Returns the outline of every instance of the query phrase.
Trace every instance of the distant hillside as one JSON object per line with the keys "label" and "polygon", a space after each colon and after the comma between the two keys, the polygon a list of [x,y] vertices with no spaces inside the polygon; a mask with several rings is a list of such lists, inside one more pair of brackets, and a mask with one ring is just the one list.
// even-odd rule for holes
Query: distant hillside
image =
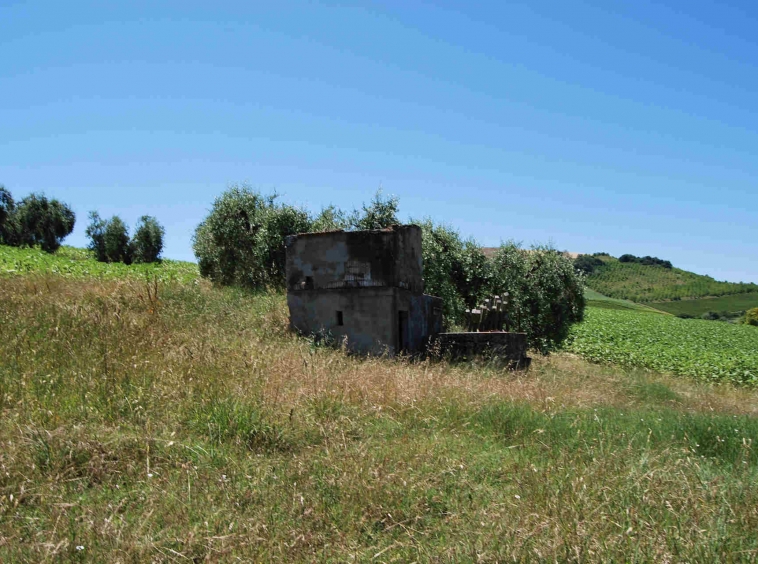
{"label": "distant hillside", "polygon": [[718,297],[754,293],[758,296],[758,284],[722,282],[716,280],[709,276],[701,275],[676,268],[668,268],[656,265],[648,265],[635,262],[621,262],[615,258],[605,255],[597,257],[604,263],[587,276],[587,285],[605,296],[645,303],[695,299],[709,297]]}

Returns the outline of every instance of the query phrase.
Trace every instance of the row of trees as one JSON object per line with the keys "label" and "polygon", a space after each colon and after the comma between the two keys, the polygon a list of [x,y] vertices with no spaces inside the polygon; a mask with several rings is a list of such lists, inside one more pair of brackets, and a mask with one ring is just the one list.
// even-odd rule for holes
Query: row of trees
{"label": "row of trees", "polygon": [[[474,307],[487,296],[509,294],[508,315],[514,323],[514,329],[528,333],[530,345],[545,351],[557,346],[567,335],[570,325],[582,319],[584,310],[583,283],[571,260],[558,251],[546,247],[524,250],[514,243],[503,244],[491,260],[486,257],[477,243],[471,239],[462,239],[455,229],[426,220],[412,221],[423,229],[423,251],[425,291],[443,299],[446,326],[461,325],[465,309]],[[221,285],[236,285],[252,288],[283,288],[285,279],[285,259],[284,238],[295,233],[341,229],[349,230],[380,229],[398,223],[399,201],[378,192],[372,201],[349,213],[330,205],[315,216],[304,209],[281,203],[275,195],[265,196],[247,186],[234,186],[217,198],[208,217],[198,226],[193,239],[193,246],[202,275]]]}
{"label": "row of trees", "polygon": [[89,214],[90,222],[85,232],[90,241],[88,248],[94,253],[96,259],[101,262],[121,262],[126,264],[137,263],[151,263],[159,261],[163,249],[165,230],[153,216],[141,216],[133,235],[130,239],[128,227],[118,215],[106,220],[102,219],[96,211]]}
{"label": "row of trees", "polygon": [[15,246],[39,246],[45,251],[51,253],[56,251],[61,245],[62,240],[73,231],[76,219],[74,213],[69,206],[55,199],[49,199],[40,194],[32,194],[16,203],[9,190],[0,185],[0,244]]}

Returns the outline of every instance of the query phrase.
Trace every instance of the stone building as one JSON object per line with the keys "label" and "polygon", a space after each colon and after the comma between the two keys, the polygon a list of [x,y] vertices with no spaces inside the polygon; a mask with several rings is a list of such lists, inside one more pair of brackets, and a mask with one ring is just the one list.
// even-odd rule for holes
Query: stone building
{"label": "stone building", "polygon": [[345,339],[349,350],[364,354],[418,353],[425,349],[430,337],[440,333],[442,326],[442,299],[423,294],[422,236],[420,227],[413,224],[378,230],[348,232],[340,231],[300,234],[286,238],[287,298],[292,328],[304,334],[327,334],[340,343]]}

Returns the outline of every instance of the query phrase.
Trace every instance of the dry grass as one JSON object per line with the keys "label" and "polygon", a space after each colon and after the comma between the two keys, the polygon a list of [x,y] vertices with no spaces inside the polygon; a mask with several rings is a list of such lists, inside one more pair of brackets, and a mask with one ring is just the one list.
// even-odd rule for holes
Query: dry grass
{"label": "dry grass", "polygon": [[76,282],[50,276],[0,280],[0,561],[348,561],[508,561],[515,560],[635,561],[756,560],[757,494],[753,440],[758,433],[756,391],[708,385],[663,375],[592,365],[565,354],[536,359],[529,373],[509,373],[492,366],[351,357],[289,334],[282,296],[247,294],[201,284],[150,286],[136,281]]}

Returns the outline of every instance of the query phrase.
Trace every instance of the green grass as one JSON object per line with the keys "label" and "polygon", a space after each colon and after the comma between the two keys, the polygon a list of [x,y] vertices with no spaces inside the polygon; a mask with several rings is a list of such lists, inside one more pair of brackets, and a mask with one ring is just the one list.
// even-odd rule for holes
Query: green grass
{"label": "green grass", "polygon": [[0,245],[0,276],[14,276],[47,273],[71,278],[88,279],[95,278],[109,280],[150,278],[165,281],[191,282],[199,277],[197,264],[171,260],[164,260],[159,263],[127,265],[119,263],[105,263],[97,262],[88,250],[64,246],[52,255],[37,249],[24,249]]}
{"label": "green grass", "polygon": [[587,278],[587,285],[596,291],[606,296],[638,302],[656,302],[666,300],[700,298],[710,296],[724,296],[736,294],[754,293],[758,296],[758,284],[719,282],[708,276],[701,275],[675,268],[669,269],[658,266],[650,266],[634,263],[622,263],[612,257],[598,257],[606,262],[605,266],[598,269]]}
{"label": "green grass", "polygon": [[[632,562],[755,560],[758,555],[758,418],[758,391],[585,362],[564,354],[536,358],[529,373],[514,373],[479,365],[350,356],[288,333],[284,296],[214,288],[203,281],[164,278],[148,293],[148,282],[126,270],[126,277],[61,274],[41,267],[36,274],[0,276],[0,562],[288,561],[467,562],[533,561]],[[688,323],[669,316],[589,309],[589,327],[599,314]]]}
{"label": "green grass", "polygon": [[631,301],[607,297],[588,287],[585,287],[584,295],[588,306],[597,308],[621,310],[627,310],[651,313],[663,313],[663,312],[650,306],[636,303]]}
{"label": "green grass", "polygon": [[686,300],[657,303],[651,303],[650,306],[670,313],[675,315],[686,314],[694,317],[698,317],[707,312],[739,312],[758,307],[758,293],[747,293],[713,298],[706,298],[694,300]]}
{"label": "green grass", "polygon": [[573,327],[567,350],[576,353],[589,360],[597,362],[610,362],[627,366],[641,367],[695,377],[707,381],[727,381],[735,383],[758,384],[758,328],[748,326],[697,320],[686,320],[668,316],[643,315],[637,312],[588,308],[584,322]]}

